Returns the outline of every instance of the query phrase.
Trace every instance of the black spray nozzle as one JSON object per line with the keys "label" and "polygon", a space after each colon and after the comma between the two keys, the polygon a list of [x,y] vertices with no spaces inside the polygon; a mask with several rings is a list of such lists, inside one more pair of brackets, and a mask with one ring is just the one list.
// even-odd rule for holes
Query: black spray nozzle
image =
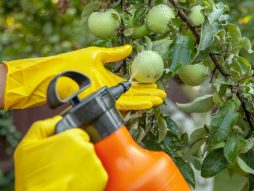
{"label": "black spray nozzle", "polygon": [[127,81],[123,82],[122,82],[117,85],[110,88],[109,90],[112,95],[116,100],[123,94],[127,91],[128,91],[131,86],[131,82]]}

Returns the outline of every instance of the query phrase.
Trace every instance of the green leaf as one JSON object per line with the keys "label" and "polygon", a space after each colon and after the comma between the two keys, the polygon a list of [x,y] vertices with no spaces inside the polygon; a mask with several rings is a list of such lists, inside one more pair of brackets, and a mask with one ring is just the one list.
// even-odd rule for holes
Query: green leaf
{"label": "green leaf", "polygon": [[248,177],[249,183],[248,188],[249,186],[248,191],[253,191],[254,189],[254,176],[251,174],[250,173]]}
{"label": "green leaf", "polygon": [[223,105],[223,101],[219,95],[217,94],[219,93],[214,93],[213,97],[213,101],[216,106],[221,107]]}
{"label": "green leaf", "polygon": [[88,19],[86,17],[88,16],[95,11],[102,5],[101,1],[97,0],[96,0],[94,1],[93,1],[86,5],[83,10],[82,13],[81,17],[82,19],[84,18]]}
{"label": "green leaf", "polygon": [[193,155],[199,151],[200,151],[201,147],[206,140],[206,135],[207,137],[208,133],[205,128],[199,128],[192,132],[191,137],[190,135],[189,146],[188,145],[187,150],[185,151],[187,155],[190,154],[188,155]]}
{"label": "green leaf", "polygon": [[179,34],[177,34],[176,38],[170,49],[169,56],[169,62],[170,68],[169,68],[171,73],[175,74],[176,72],[181,66],[189,64],[191,61],[192,55],[193,55],[195,40],[189,37],[190,36],[186,36]]}
{"label": "green leaf", "polygon": [[198,49],[198,51],[203,51],[207,49],[207,48],[211,46],[214,41],[216,35],[220,30],[220,29],[219,25],[215,23],[213,24],[212,25],[209,21],[205,21],[205,22],[202,27],[200,43]]}
{"label": "green leaf", "polygon": [[245,146],[243,148],[242,147],[240,151],[241,153],[245,153],[249,152],[253,147],[254,149],[254,137],[250,137],[252,138],[249,138],[246,142]]}
{"label": "green leaf", "polygon": [[112,12],[111,14],[114,19],[120,23],[121,23],[121,17],[119,13],[117,12]]}
{"label": "green leaf", "polygon": [[220,41],[225,41],[226,37],[226,33],[225,29],[221,29],[217,34],[218,37]]}
{"label": "green leaf", "polygon": [[190,164],[186,162],[180,157],[176,157],[175,159],[174,157],[174,160],[176,164],[179,168],[181,172],[186,180],[191,186],[195,188],[195,176],[193,170],[190,165]]}
{"label": "green leaf", "polygon": [[168,129],[166,120],[162,117],[161,116],[159,120],[159,124],[158,131],[159,131],[158,142],[159,143],[163,141],[167,135],[167,131]]}
{"label": "green leaf", "polygon": [[204,160],[201,167],[201,175],[206,178],[209,178],[214,176],[228,167],[228,163],[226,158],[224,157],[223,153],[223,149],[216,149],[218,150],[214,150],[207,155]]}
{"label": "green leaf", "polygon": [[240,137],[238,135],[234,134],[233,134],[229,136],[226,142],[224,149],[224,155],[228,161],[228,162],[232,163],[235,162],[235,161],[237,157],[240,145]]}
{"label": "green leaf", "polygon": [[237,112],[238,107],[236,103],[233,101],[228,101],[221,107],[217,113],[212,116],[211,124],[211,128],[210,133],[208,139],[208,143],[211,144],[215,144],[225,140],[229,135],[233,127],[239,116],[239,115]]}
{"label": "green leaf", "polygon": [[168,116],[167,116],[165,117],[164,117],[166,121],[168,129],[168,133],[169,133],[177,138],[180,138],[181,136],[181,132],[179,128],[175,122]]}
{"label": "green leaf", "polygon": [[201,0],[201,5],[205,6],[207,9],[211,10],[215,4],[213,0]]}
{"label": "green leaf", "polygon": [[205,138],[208,134],[207,130],[204,128],[199,128],[192,132],[192,134],[191,134],[189,143],[192,144],[195,142],[196,142],[201,139]]}
{"label": "green leaf", "polygon": [[249,152],[243,155],[241,155],[241,157],[250,168],[254,169],[254,151],[253,147],[250,151],[249,149]]}
{"label": "green leaf", "polygon": [[152,133],[149,133],[144,139],[142,143],[143,143],[143,145],[146,149],[160,151],[162,150],[161,144],[156,141],[156,136],[152,135]]}
{"label": "green leaf", "polygon": [[146,45],[146,50],[152,50],[153,44],[150,38],[146,36],[145,35]]}
{"label": "green leaf", "polygon": [[240,168],[245,172],[249,174],[250,174],[254,175],[254,169],[252,169],[249,165],[248,167],[248,163],[247,165],[244,160],[239,157],[237,157],[237,162]]}
{"label": "green leaf", "polygon": [[99,39],[94,41],[89,45],[93,46],[104,47],[110,47],[111,43],[111,41],[107,39],[108,40],[101,40]]}
{"label": "green leaf", "polygon": [[201,171],[201,167],[202,165],[200,157],[192,156],[190,160],[192,164],[196,170]]}
{"label": "green leaf", "polygon": [[138,136],[139,131],[138,130],[139,122],[140,121],[136,120],[129,126],[129,130],[133,138],[136,140]]}
{"label": "green leaf", "polygon": [[138,40],[134,40],[132,43],[132,46],[138,51],[136,52],[141,52],[145,50],[144,44],[141,44]]}
{"label": "green leaf", "polygon": [[186,153],[184,153],[185,155],[184,156],[188,158],[189,158],[194,155],[200,152],[201,150],[202,145],[204,144],[206,140],[205,138],[202,138],[200,139],[195,142],[194,142],[188,146],[186,150],[184,152]]}
{"label": "green leaf", "polygon": [[134,14],[133,19],[134,24],[138,24],[139,25],[144,23],[144,19],[148,11],[148,7],[146,5],[145,7],[143,6],[139,7],[137,7],[137,9]]}
{"label": "green leaf", "polygon": [[177,103],[176,104],[181,110],[185,112],[196,113],[200,113],[207,112],[211,110],[214,104],[213,103],[213,95],[206,95],[204,96],[196,98],[193,102],[183,104]]}
{"label": "green leaf", "polygon": [[223,15],[225,8],[225,4],[221,2],[219,3],[214,5],[213,8],[212,12],[210,13],[208,17],[208,22],[209,20],[210,24],[214,24],[216,21],[220,20]]}
{"label": "green leaf", "polygon": [[164,60],[166,59],[169,53],[169,47],[173,42],[173,40],[172,40],[168,37],[163,39],[157,40],[152,42],[153,44],[152,50],[157,52],[161,55]]}
{"label": "green leaf", "polygon": [[139,126],[138,129],[137,142],[140,143],[141,143],[144,138],[146,134],[143,128]]}
{"label": "green leaf", "polygon": [[235,61],[230,65],[231,67],[230,66],[231,73],[234,78],[235,79],[240,81],[241,80],[246,77],[251,75],[252,71],[251,65],[248,60],[242,57],[237,57],[233,60]]}
{"label": "green leaf", "polygon": [[251,42],[248,38],[244,37],[242,37],[240,29],[235,25],[230,23],[229,25],[228,23],[228,32],[231,37],[232,38],[230,42],[231,42],[232,49],[231,51],[234,55],[238,55],[240,50],[243,49],[247,50],[249,54],[253,53]]}
{"label": "green leaf", "polygon": [[131,36],[133,34],[134,30],[133,28],[126,28],[124,31],[124,35],[127,36]]}
{"label": "green leaf", "polygon": [[252,47],[250,39],[249,39],[245,37],[244,37],[240,39],[239,43],[240,47],[241,47],[248,51],[249,54],[250,52],[250,54],[254,52],[252,49]]}
{"label": "green leaf", "polygon": [[239,28],[240,27],[238,27],[235,25],[231,23],[230,22],[227,26],[228,28],[228,32],[231,37],[234,41],[239,41],[241,38],[242,37],[241,32]]}

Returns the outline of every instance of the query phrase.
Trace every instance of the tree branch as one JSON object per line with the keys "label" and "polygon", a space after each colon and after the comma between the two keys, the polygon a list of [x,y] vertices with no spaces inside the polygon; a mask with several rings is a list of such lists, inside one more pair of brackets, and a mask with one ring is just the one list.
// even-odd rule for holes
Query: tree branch
{"label": "tree branch", "polygon": [[185,13],[176,3],[175,0],[168,0],[175,9],[177,10],[178,14],[183,21],[186,22],[186,23],[191,30],[195,36],[198,42],[200,41],[200,35],[198,31],[197,32],[196,27]]}
{"label": "tree branch", "polygon": [[[121,26],[122,24],[121,29],[121,37],[122,45],[124,45],[124,24],[123,22],[122,22]],[[123,14],[125,11],[125,0],[121,0],[121,7]]]}
{"label": "tree branch", "polygon": [[[231,86],[231,91],[235,93],[237,93],[236,94],[240,101],[246,117],[248,122],[251,129],[254,130],[254,125],[253,127],[254,121],[254,115],[247,110],[244,96],[242,90],[242,89],[239,84],[235,86]],[[175,1],[176,0],[168,0],[171,5],[177,10],[179,17],[185,22],[192,32],[196,38],[198,43],[199,42],[200,42],[201,37],[195,26],[185,13],[177,4]],[[210,53],[209,56],[218,70],[219,70],[222,75],[227,78],[231,76],[223,69],[216,57],[216,55],[212,53]]]}
{"label": "tree branch", "polygon": [[152,6],[152,0],[149,0],[148,3],[149,8],[153,7]]}
{"label": "tree branch", "polygon": [[[125,43],[124,29],[125,30],[124,22],[122,22],[121,27],[121,42],[123,46]],[[117,70],[117,72],[120,72],[123,67],[125,69],[127,65],[126,60],[125,58],[122,62],[122,63]],[[123,13],[125,13],[126,8],[126,4],[125,0],[121,0],[121,8]],[[125,70],[124,72],[126,72]]]}

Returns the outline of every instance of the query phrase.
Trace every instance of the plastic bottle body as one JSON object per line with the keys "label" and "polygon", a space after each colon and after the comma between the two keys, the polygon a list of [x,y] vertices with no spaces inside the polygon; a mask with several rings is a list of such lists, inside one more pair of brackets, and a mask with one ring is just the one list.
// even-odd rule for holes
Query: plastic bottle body
{"label": "plastic bottle body", "polygon": [[105,190],[108,191],[190,191],[188,185],[175,164],[171,158],[165,153],[161,152],[149,151],[144,149],[137,144],[132,138],[127,129],[123,126],[112,134],[106,138],[94,145],[97,153],[109,175],[109,180],[107,186]]}

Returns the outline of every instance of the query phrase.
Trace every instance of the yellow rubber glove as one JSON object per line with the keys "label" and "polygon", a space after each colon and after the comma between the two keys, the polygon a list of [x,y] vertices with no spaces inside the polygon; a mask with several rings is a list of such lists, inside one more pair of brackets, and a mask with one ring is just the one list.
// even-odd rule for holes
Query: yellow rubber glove
{"label": "yellow rubber glove", "polygon": [[[73,70],[78,71],[88,76],[91,80],[92,86],[85,91],[81,96],[81,98],[88,95],[104,86],[110,87],[115,85],[120,82],[126,80],[105,69],[104,64],[105,63],[115,62],[125,58],[131,53],[132,48],[129,44],[118,48],[106,48],[90,47],[71,52],[43,58],[35,58],[4,62],[8,68],[8,72],[6,86],[4,101],[4,108],[7,109],[13,108],[18,109],[31,107],[44,104],[46,100],[46,94],[47,86],[54,76],[61,72],[68,70]],[[138,110],[151,108],[152,106],[161,104],[166,96],[165,92],[157,88],[156,84],[148,84],[144,85],[133,85],[133,87],[117,101],[117,108],[121,110]],[[59,94],[70,94],[70,90],[75,89],[76,85],[71,86],[70,80],[66,79],[59,82]]]}
{"label": "yellow rubber glove", "polygon": [[106,184],[108,177],[100,161],[97,157],[92,143],[89,142],[89,137],[86,132],[78,128],[66,131],[58,135],[54,135],[55,125],[62,117],[58,116],[53,118],[34,123],[29,131],[18,146],[14,154],[15,164],[15,191],[102,191]]}

